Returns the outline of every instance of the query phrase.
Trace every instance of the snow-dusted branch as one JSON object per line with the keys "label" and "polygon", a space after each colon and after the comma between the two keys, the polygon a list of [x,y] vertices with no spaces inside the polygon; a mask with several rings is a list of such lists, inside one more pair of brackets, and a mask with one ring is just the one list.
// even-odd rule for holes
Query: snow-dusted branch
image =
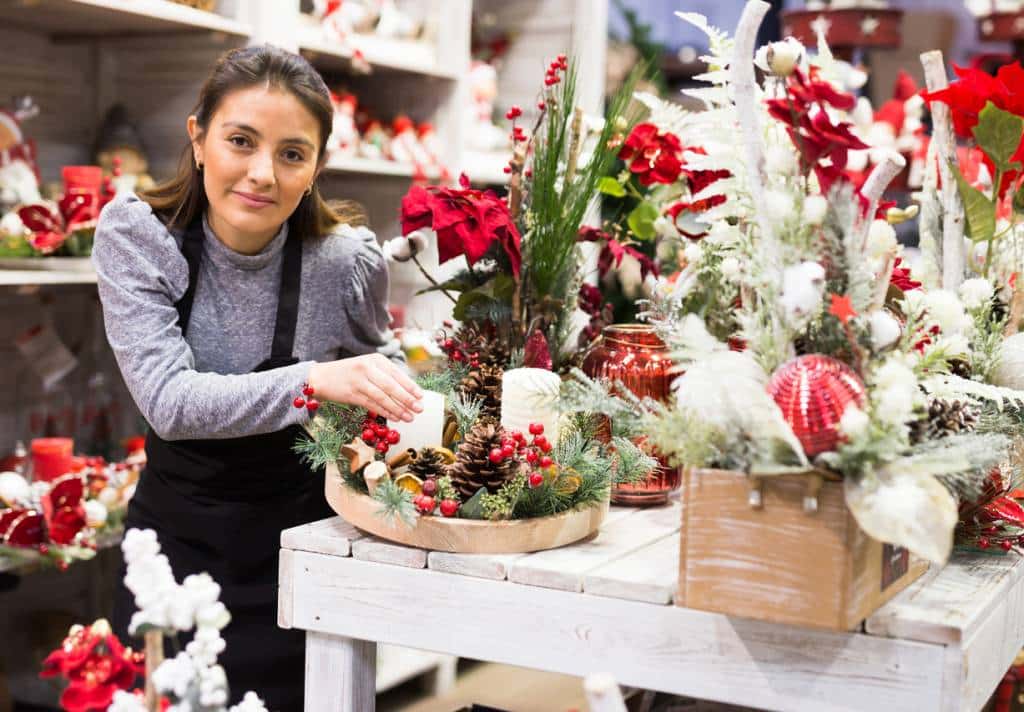
{"label": "snow-dusted branch", "polygon": [[[932,102],[930,106],[933,123],[933,139],[936,146],[939,174],[941,182],[943,220],[942,229],[942,285],[944,289],[956,290],[963,279],[966,260],[963,237],[964,225],[963,207],[952,171],[951,162],[955,161],[955,136],[953,131],[949,106],[941,102]],[[941,51],[935,50],[921,54],[920,58],[924,70],[926,85],[929,92],[934,92],[948,87],[948,79]]]}
{"label": "snow-dusted branch", "polygon": [[857,227],[862,250],[866,248],[869,230],[880,200],[885,190],[892,181],[906,165],[905,159],[894,151],[885,155],[884,159],[875,166],[862,187],[861,194],[868,202],[867,208]]}

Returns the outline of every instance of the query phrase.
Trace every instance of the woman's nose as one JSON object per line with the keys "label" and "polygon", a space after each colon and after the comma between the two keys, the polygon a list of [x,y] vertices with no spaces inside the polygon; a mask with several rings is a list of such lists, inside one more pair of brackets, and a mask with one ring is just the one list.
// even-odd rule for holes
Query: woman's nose
{"label": "woman's nose", "polygon": [[261,152],[257,152],[251,157],[248,168],[248,179],[255,185],[263,187],[274,184],[274,172],[273,157],[267,153]]}

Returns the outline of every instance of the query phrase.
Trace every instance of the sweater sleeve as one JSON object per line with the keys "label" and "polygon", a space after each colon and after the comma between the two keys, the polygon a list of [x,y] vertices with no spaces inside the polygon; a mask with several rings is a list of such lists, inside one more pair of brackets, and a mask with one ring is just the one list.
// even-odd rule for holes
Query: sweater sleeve
{"label": "sweater sleeve", "polygon": [[400,344],[390,326],[390,315],[387,308],[389,301],[389,275],[384,255],[373,232],[364,227],[355,228],[347,225],[343,225],[336,231],[347,246],[347,256],[342,265],[341,281],[347,329],[342,336],[343,356],[361,355],[376,352],[383,354],[397,363],[404,364],[405,360]]}
{"label": "sweater sleeve", "polygon": [[179,326],[175,305],[188,287],[188,266],[175,240],[146,203],[131,195],[111,202],[104,208],[96,230],[92,258],[96,271],[107,336],[128,389],[147,422],[160,437],[167,440],[231,438],[273,432],[304,420],[306,412],[294,408],[291,403],[307,378],[312,361],[257,373],[229,375],[197,371],[191,350]]}

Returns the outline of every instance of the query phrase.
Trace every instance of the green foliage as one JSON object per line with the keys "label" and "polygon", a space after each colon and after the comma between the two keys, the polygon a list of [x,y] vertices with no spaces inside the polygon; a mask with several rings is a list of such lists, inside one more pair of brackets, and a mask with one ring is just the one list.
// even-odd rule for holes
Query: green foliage
{"label": "green foliage", "polygon": [[969,433],[950,436],[933,440],[927,440],[914,447],[908,455],[900,459],[899,464],[908,468],[927,468],[928,472],[939,479],[953,495],[970,502],[979,496],[992,469],[1005,458],[1010,446],[1010,439],[1004,435]]}
{"label": "green foliage", "polygon": [[658,210],[652,203],[645,201],[641,201],[630,213],[627,219],[627,223],[630,230],[638,239],[647,240],[654,238],[657,233],[654,223],[660,215]]}
{"label": "green foliage", "polygon": [[417,375],[414,380],[422,389],[437,392],[445,396],[447,403],[451,403],[455,390],[468,373],[469,367],[463,363],[449,362],[446,366],[440,369]]}
{"label": "green foliage", "polygon": [[1002,345],[1004,340],[1003,331],[1008,319],[1008,314],[1000,316],[993,313],[993,303],[989,302],[983,307],[972,313],[975,329],[971,341],[971,377],[984,382],[989,382],[991,374],[998,364]]}
{"label": "green foliage", "polygon": [[456,419],[460,439],[465,437],[478,419],[484,403],[484,398],[477,398],[461,393],[456,393],[448,403],[449,408]]}
{"label": "green foliage", "polygon": [[995,205],[979,190],[970,185],[955,166],[951,164],[951,171],[956,179],[959,193],[964,206],[965,232],[972,241],[978,242],[992,239],[995,233]]}
{"label": "green foliage", "polygon": [[487,493],[486,487],[480,487],[466,502],[462,504],[458,511],[457,517],[467,519],[475,519],[479,520],[488,518],[487,517],[483,507],[483,498]]}
{"label": "green foliage", "polygon": [[527,475],[521,472],[508,481],[494,494],[481,494],[481,506],[485,518],[492,520],[503,520],[512,518],[513,511],[520,496],[527,485]]}
{"label": "green foliage", "polygon": [[1004,173],[1009,170],[1019,166],[1019,161],[1010,161],[1019,146],[1024,129],[1024,118],[999,108],[989,100],[978,116],[978,122],[972,131],[978,145],[992,161],[997,171]]}
{"label": "green foliage", "polygon": [[446,475],[436,479],[437,489],[436,498],[440,501],[448,499],[453,500],[457,502],[461,501],[461,497],[452,483],[451,477]]}
{"label": "green foliage", "polygon": [[293,445],[293,449],[313,470],[319,470],[328,464],[338,460],[341,447],[349,443],[360,433],[362,423],[366,415],[365,409],[355,406],[326,401],[322,403],[316,415],[307,428],[307,432],[300,436]]}
{"label": "green foliage", "polygon": [[491,310],[505,310],[511,302],[515,287],[515,282],[509,274],[498,274],[483,285],[461,293],[454,308],[453,313],[454,318],[460,321],[469,320],[471,315],[478,316]]}
{"label": "green foliage", "polygon": [[615,449],[616,458],[615,479],[615,484],[629,484],[633,485],[641,483],[654,471],[660,466],[656,458],[650,455],[627,438],[615,437],[612,442]]}
{"label": "green foliage", "polygon": [[376,489],[372,498],[380,504],[377,515],[385,519],[391,519],[397,522],[401,522],[408,527],[414,526],[416,521],[416,512],[411,493],[398,485],[389,478],[383,478]]}
{"label": "green foliage", "polygon": [[601,380],[592,379],[578,369],[571,369],[570,378],[562,383],[560,401],[563,412],[577,412],[602,414],[611,420],[613,435],[630,436],[639,435],[642,431],[641,420],[645,414],[660,410],[660,406],[652,401],[639,399],[626,388],[614,388],[614,384]]}
{"label": "green foliage", "polygon": [[[688,411],[673,409],[668,409],[659,415],[650,414],[642,419],[641,427],[657,450],[665,455],[674,467],[723,467],[727,469],[750,469],[745,463],[738,463],[730,459],[741,455],[742,451],[721,431],[702,418]],[[737,463],[744,465],[736,468]]]}
{"label": "green foliage", "polygon": [[614,197],[624,197],[626,193],[625,189],[621,183],[615,178],[611,176],[606,176],[601,178],[598,188],[602,194]]}

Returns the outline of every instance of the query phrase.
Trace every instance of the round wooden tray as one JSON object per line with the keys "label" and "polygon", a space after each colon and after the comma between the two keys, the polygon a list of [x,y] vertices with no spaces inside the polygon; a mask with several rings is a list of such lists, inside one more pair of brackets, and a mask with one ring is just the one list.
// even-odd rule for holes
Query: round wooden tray
{"label": "round wooden tray", "polygon": [[378,503],[370,497],[354,490],[344,484],[336,467],[332,465],[327,468],[325,483],[325,495],[330,506],[349,523],[375,536],[399,543],[430,550],[457,553],[523,553],[560,547],[587,537],[597,532],[608,511],[609,505],[607,500],[603,505],[541,518],[498,522],[429,516],[416,518],[416,525],[411,527],[378,515]]}

